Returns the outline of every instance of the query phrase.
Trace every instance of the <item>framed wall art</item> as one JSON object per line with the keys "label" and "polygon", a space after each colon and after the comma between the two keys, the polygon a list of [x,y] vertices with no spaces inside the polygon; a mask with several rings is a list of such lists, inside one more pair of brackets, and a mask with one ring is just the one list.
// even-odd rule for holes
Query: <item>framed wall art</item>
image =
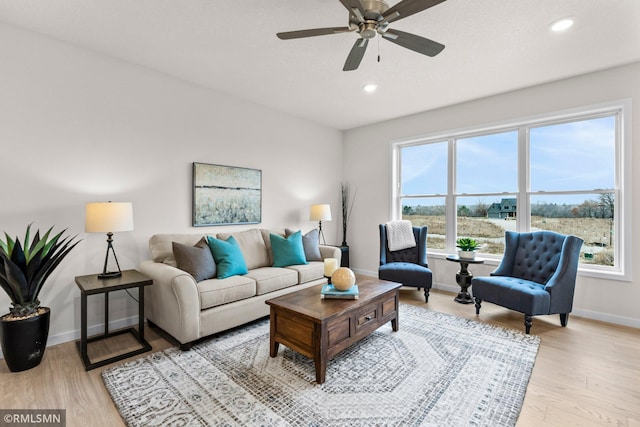
{"label": "framed wall art", "polygon": [[253,224],[261,222],[261,170],[227,166],[199,163],[193,162],[193,226],[201,226],[239,224]]}

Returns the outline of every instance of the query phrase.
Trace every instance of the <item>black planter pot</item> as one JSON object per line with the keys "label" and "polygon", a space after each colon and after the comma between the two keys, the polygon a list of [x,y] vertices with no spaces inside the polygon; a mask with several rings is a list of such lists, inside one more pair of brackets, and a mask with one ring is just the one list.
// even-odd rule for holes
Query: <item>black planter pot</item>
{"label": "black planter pot", "polygon": [[45,351],[48,337],[50,321],[50,309],[47,307],[42,307],[45,311],[44,313],[27,319],[10,321],[2,318],[0,322],[0,339],[3,356],[8,367],[13,373],[30,369],[40,364]]}

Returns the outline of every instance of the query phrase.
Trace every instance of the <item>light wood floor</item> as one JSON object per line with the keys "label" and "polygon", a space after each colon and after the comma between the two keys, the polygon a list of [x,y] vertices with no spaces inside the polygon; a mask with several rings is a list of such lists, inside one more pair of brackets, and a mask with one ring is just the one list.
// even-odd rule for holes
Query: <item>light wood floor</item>
{"label": "light wood floor", "polygon": [[[535,317],[532,332],[541,336],[541,344],[518,423],[518,427],[573,426],[598,426],[607,425],[640,427],[640,330],[612,325],[571,316],[567,328],[560,328],[558,316]],[[10,373],[4,362],[0,362],[0,409],[66,409],[67,426],[120,426],[124,425],[103,384],[100,374],[104,367],[85,372],[74,343],[70,342],[48,348],[41,365],[23,373]],[[473,305],[461,305],[453,301],[454,294],[432,289],[428,308],[467,318],[476,318]],[[489,304],[484,304],[479,320],[491,324],[523,330],[523,319],[520,314]],[[92,360],[127,345],[125,335],[117,342],[92,344]],[[172,346],[154,330],[147,328],[145,332],[155,352]],[[408,303],[425,306],[421,292],[402,289],[401,300]],[[460,396],[460,404],[464,405],[464,396]]]}

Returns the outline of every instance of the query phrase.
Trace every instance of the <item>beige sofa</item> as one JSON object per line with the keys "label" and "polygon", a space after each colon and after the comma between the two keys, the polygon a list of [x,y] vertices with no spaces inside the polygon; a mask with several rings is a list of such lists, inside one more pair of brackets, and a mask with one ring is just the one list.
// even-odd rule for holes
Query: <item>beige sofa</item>
{"label": "beige sofa", "polygon": [[[269,314],[269,306],[264,302],[268,299],[326,282],[323,261],[310,261],[305,265],[295,265],[282,268],[272,267],[273,261],[269,230],[256,228],[232,233],[220,233],[215,237],[226,240],[232,234],[239,246],[249,271],[244,275],[228,277],[223,279],[214,278],[197,282],[191,274],[177,268],[171,242],[194,245],[202,239],[203,234],[158,234],[151,237],[149,243],[152,260],[141,262],[140,271],[153,279],[153,285],[145,288],[145,314],[147,319],[171,335],[180,343],[183,350],[188,350],[193,342],[203,337],[241,325]],[[340,249],[332,246],[318,245],[322,259],[337,258],[339,264],[341,255]],[[270,232],[284,236],[284,230]]]}

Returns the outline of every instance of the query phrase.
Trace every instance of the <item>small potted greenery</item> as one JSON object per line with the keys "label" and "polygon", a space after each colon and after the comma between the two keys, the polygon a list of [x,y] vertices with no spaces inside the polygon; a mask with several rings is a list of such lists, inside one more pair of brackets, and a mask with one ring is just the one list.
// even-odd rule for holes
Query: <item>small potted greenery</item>
{"label": "small potted greenery", "polygon": [[41,237],[38,229],[30,242],[30,224],[26,230],[26,234],[22,244],[17,237],[13,239],[5,232],[6,241],[0,240],[0,285],[10,298],[11,302],[10,312],[0,317],[0,342],[5,361],[12,372],[22,371],[33,368],[41,362],[48,338],[50,314],[50,308],[41,306],[38,296],[47,279],[65,257],[80,242],[75,240],[77,236],[61,238],[65,230],[51,237],[52,227]]}
{"label": "small potted greenery", "polygon": [[458,238],[455,245],[459,248],[458,252],[458,256],[463,259],[475,259],[475,251],[479,246],[478,242],[474,239],[470,238]]}

